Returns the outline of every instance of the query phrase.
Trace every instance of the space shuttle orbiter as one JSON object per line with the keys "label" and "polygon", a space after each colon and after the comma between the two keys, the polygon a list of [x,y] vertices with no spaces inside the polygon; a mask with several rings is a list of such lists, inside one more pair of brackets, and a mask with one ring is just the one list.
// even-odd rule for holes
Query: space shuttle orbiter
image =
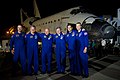
{"label": "space shuttle orbiter", "polygon": [[[40,13],[37,5],[36,0],[33,0],[33,5],[34,13],[34,17],[32,17],[28,16],[27,12],[25,12],[21,7],[20,11],[20,15],[21,23],[22,24],[26,27],[28,28],[31,24],[33,22],[38,19],[41,19]],[[23,13],[24,14],[26,19],[24,21],[23,17]]]}
{"label": "space shuttle orbiter", "polygon": [[35,17],[30,17],[26,19],[23,23],[24,23],[24,26],[28,27],[29,29],[30,25],[35,25],[37,29],[38,33],[39,31],[44,32],[45,27],[46,28],[50,28],[51,33],[55,33],[56,26],[57,28],[58,26],[61,27],[63,32],[66,32],[66,26],[69,24],[76,24],[77,22],[81,22],[83,27],[87,30],[89,34],[89,38],[113,38],[115,34],[115,30],[113,26],[107,22],[103,20],[102,20],[98,17],[97,16],[86,11],[85,11],[83,7],[74,7],[63,11],[47,17],[45,18],[41,18],[37,5],[35,0],[34,1],[34,11]]}
{"label": "space shuttle orbiter", "polygon": [[36,0],[33,0],[34,13],[35,17],[37,17],[41,18],[39,10],[37,6]]}

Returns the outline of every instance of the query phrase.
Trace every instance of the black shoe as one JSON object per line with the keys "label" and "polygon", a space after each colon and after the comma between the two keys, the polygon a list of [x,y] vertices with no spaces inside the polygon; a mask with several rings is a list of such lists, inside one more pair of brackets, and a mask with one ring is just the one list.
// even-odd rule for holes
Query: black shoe
{"label": "black shoe", "polygon": [[85,75],[81,77],[85,78],[88,78],[90,76],[87,75]]}
{"label": "black shoe", "polygon": [[32,76],[32,73],[28,73],[28,76]]}
{"label": "black shoe", "polygon": [[76,76],[83,76],[79,73],[76,73]]}
{"label": "black shoe", "polygon": [[51,74],[51,71],[46,72],[49,74]]}
{"label": "black shoe", "polygon": [[70,75],[76,75],[74,73],[70,73]]}
{"label": "black shoe", "polygon": [[61,74],[65,74],[65,72],[61,72]]}
{"label": "black shoe", "polygon": [[56,72],[56,74],[60,74],[62,72]]}
{"label": "black shoe", "polygon": [[78,76],[78,74],[76,73],[72,74],[75,76]]}
{"label": "black shoe", "polygon": [[38,73],[34,73],[34,75],[38,75]]}
{"label": "black shoe", "polygon": [[26,73],[22,73],[22,76],[27,76],[27,74]]}
{"label": "black shoe", "polygon": [[41,72],[41,74],[45,74],[45,72]]}
{"label": "black shoe", "polygon": [[10,76],[15,77],[18,75],[13,73],[13,74]]}
{"label": "black shoe", "polygon": [[77,74],[75,73],[70,73],[70,75],[77,76]]}

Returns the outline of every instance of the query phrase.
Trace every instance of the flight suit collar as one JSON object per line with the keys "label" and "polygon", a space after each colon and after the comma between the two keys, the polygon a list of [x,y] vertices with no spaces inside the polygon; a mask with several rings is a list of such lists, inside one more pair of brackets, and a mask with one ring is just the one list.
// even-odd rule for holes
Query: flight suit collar
{"label": "flight suit collar", "polygon": [[58,34],[56,33],[57,36],[61,36],[61,34]]}
{"label": "flight suit collar", "polygon": [[30,34],[34,36],[37,32],[33,32],[35,33],[33,35],[30,31]]}
{"label": "flight suit collar", "polygon": [[79,33],[83,30],[81,29],[77,32]]}
{"label": "flight suit collar", "polygon": [[18,30],[15,34],[18,36],[22,35],[23,37],[24,35],[24,33],[23,32],[19,33],[18,34]]}
{"label": "flight suit collar", "polygon": [[48,38],[50,36],[50,32],[47,36],[44,32],[44,35]]}
{"label": "flight suit collar", "polygon": [[68,32],[70,33],[74,32],[72,31]]}
{"label": "flight suit collar", "polygon": [[16,34],[22,34],[22,32],[20,33],[17,32],[19,31],[16,31]]}
{"label": "flight suit collar", "polygon": [[57,36],[59,36],[63,35],[62,32],[59,34],[56,33]]}

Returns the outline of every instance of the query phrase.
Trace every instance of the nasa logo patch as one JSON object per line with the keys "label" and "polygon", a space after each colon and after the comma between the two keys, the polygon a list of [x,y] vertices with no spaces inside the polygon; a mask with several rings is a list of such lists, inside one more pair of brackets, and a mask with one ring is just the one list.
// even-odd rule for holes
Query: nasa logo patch
{"label": "nasa logo patch", "polygon": [[58,38],[58,36],[55,37]]}
{"label": "nasa logo patch", "polygon": [[84,27],[82,30],[83,31],[85,31]]}
{"label": "nasa logo patch", "polygon": [[46,36],[43,37],[46,38]]}

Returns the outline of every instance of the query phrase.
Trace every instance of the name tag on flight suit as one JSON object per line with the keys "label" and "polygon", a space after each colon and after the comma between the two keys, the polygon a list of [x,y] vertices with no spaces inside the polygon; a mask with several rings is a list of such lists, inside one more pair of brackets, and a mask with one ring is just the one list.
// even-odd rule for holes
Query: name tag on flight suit
{"label": "name tag on flight suit", "polygon": [[16,33],[16,37],[19,37],[18,33],[17,35]]}
{"label": "name tag on flight suit", "polygon": [[30,38],[33,38],[33,36],[30,36]]}
{"label": "name tag on flight suit", "polygon": [[24,36],[24,34],[21,35]]}
{"label": "name tag on flight suit", "polygon": [[58,38],[58,36],[55,37]]}

